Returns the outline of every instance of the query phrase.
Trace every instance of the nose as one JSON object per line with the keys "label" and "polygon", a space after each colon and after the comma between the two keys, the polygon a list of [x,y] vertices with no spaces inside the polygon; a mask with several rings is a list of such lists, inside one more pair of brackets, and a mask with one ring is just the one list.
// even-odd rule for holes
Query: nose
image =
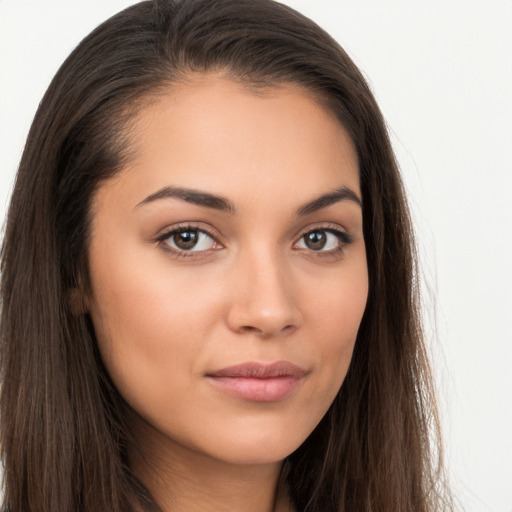
{"label": "nose", "polygon": [[227,320],[230,329],[238,333],[253,333],[261,337],[268,338],[292,333],[300,327],[303,319],[298,304],[294,286],[292,274],[284,258],[280,258],[278,254],[264,254],[260,251],[250,257],[240,257],[236,267],[231,274],[230,285],[232,298],[228,309]]}

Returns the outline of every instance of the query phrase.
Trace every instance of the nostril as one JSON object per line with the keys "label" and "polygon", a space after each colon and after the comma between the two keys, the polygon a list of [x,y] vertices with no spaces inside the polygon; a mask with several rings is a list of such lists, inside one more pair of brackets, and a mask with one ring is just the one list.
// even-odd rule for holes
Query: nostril
{"label": "nostril", "polygon": [[256,334],[262,337],[269,337],[274,336],[280,334],[289,334],[296,330],[296,326],[290,324],[280,328],[270,328],[259,327],[248,325],[242,326],[237,330],[241,333],[251,333]]}

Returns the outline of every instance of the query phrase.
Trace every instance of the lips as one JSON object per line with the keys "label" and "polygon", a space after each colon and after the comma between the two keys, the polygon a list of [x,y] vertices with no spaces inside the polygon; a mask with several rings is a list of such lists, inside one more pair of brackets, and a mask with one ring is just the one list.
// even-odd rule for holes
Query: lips
{"label": "lips", "polygon": [[242,399],[258,402],[274,402],[284,399],[296,389],[307,374],[303,368],[285,361],[280,361],[270,364],[250,362],[225,368],[211,372],[206,375],[210,383],[219,390]]}

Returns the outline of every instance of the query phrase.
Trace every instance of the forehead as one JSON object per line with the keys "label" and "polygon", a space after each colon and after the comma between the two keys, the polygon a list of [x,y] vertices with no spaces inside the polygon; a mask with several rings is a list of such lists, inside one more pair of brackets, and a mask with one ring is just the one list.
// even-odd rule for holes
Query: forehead
{"label": "forehead", "polygon": [[129,183],[140,196],[154,192],[157,188],[170,185],[196,187],[231,197],[247,192],[279,196],[285,189],[293,189],[304,194],[315,195],[347,185],[359,193],[359,176],[356,152],[349,136],[339,121],[312,93],[292,84],[284,84],[274,87],[253,89],[218,75],[203,75],[160,91],[136,116],[131,127],[131,159],[113,181]]}

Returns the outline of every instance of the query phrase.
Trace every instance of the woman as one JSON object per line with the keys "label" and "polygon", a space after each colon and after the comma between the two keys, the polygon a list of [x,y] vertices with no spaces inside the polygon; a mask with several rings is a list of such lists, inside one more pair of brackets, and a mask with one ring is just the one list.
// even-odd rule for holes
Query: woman
{"label": "woman", "polygon": [[19,169],[2,250],[2,353],[1,437],[5,474],[4,511],[274,510],[279,511],[434,511],[449,507],[442,488],[437,416],[418,314],[413,241],[405,197],[382,117],[363,77],[338,44],[312,22],[287,7],[267,0],[160,0],[136,4],[101,25],[79,45],[57,73],[36,115]]}

